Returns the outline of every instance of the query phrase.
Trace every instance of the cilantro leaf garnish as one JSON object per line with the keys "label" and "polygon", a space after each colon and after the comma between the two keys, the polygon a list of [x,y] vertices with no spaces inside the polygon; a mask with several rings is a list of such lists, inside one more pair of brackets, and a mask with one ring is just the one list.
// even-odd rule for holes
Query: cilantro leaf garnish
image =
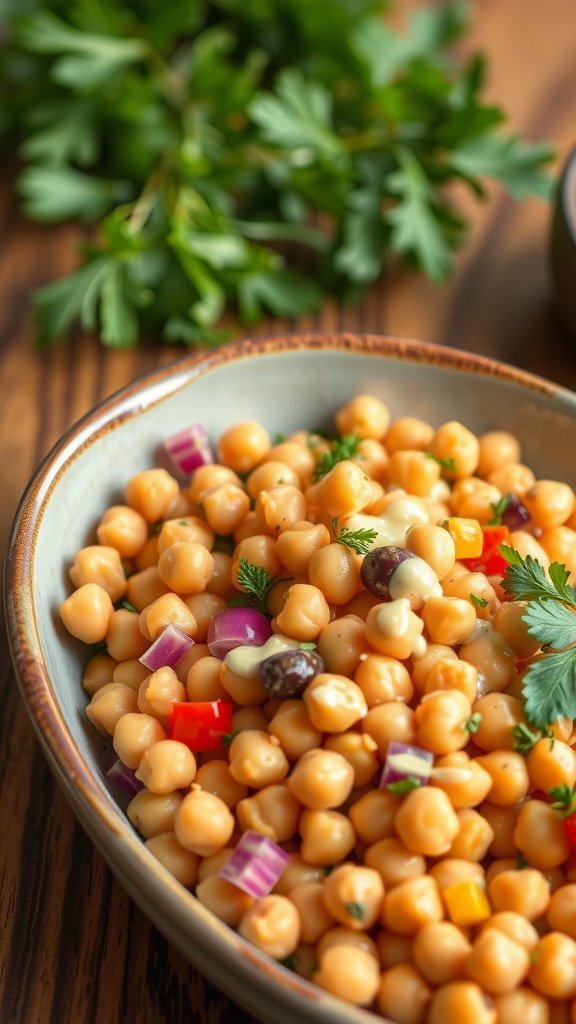
{"label": "cilantro leaf garnish", "polygon": [[490,506],[493,512],[493,516],[488,520],[488,526],[501,525],[503,516],[509,505],[511,500],[510,495],[505,495],[496,502],[491,502]]}
{"label": "cilantro leaf garnish", "polygon": [[268,614],[266,606],[266,598],[271,587],[276,581],[270,577],[265,567],[259,567],[250,562],[246,557],[240,557],[237,573],[237,583],[248,597],[242,596],[236,600],[238,604],[246,599],[261,612]]}
{"label": "cilantro leaf garnish", "polygon": [[478,731],[482,720],[482,714],[479,712],[475,712],[461,723],[461,728],[465,731],[472,735]]}
{"label": "cilantro leaf garnish", "polygon": [[501,582],[506,593],[516,600],[527,601],[527,607],[522,617],[531,636],[542,644],[542,654],[531,663],[525,673],[522,693],[525,699],[525,716],[531,724],[542,730],[562,717],[576,718],[576,589],[568,584],[569,573],[564,565],[552,563],[547,572],[538,560],[529,555],[523,558],[512,548],[502,544],[500,549],[510,563]]}
{"label": "cilantro leaf garnish", "polygon": [[479,608],[486,608],[488,605],[488,601],[484,598],[470,591],[469,598],[470,602],[475,606]]}
{"label": "cilantro leaf garnish", "polygon": [[548,726],[537,731],[533,731],[524,723],[519,723],[512,728],[512,735],[514,742],[514,749],[521,753],[529,753],[536,743],[545,738],[549,738],[551,750],[553,748],[555,740],[555,736]]}
{"label": "cilantro leaf garnish", "polygon": [[387,790],[396,795],[405,795],[414,789],[419,787],[422,784],[414,778],[407,777],[397,781],[389,783],[386,785]]}
{"label": "cilantro leaf garnish", "polygon": [[371,549],[371,547],[378,535],[376,529],[366,528],[361,528],[355,531],[351,531],[344,525],[338,534],[337,529],[338,521],[335,517],[331,522],[335,537],[338,542],[350,548],[360,555],[366,555]]}
{"label": "cilantro leaf garnish", "polygon": [[349,915],[349,916],[358,921],[364,921],[366,907],[362,903],[355,901],[351,902],[344,903],[344,908]]}
{"label": "cilantro leaf garnish", "polygon": [[359,453],[359,448],[362,438],[351,433],[332,440],[330,450],[322,455],[317,463],[313,477],[313,481],[316,482],[321,479],[331,471],[338,462],[358,457]]}

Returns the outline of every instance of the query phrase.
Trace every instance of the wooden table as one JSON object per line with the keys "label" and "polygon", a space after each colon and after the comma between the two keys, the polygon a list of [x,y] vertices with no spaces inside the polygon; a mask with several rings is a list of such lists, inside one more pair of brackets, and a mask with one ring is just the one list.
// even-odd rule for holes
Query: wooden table
{"label": "wooden table", "polygon": [[[0,759],[0,865],[1,869],[0,1018],[3,1024],[231,1024],[250,1024],[251,1020],[197,974],[152,927],[119,887],[81,830],[55,784],[34,737],[17,690],[5,641],[0,646],[1,724]],[[275,321],[260,330],[343,328],[418,337],[497,357],[576,388],[576,344],[562,331],[553,306],[548,267],[550,209],[535,199],[518,206],[495,189],[486,205],[477,208],[467,200],[474,226],[451,283],[436,288],[416,276],[397,276],[379,283],[359,307],[344,309],[329,304],[320,315],[294,325]],[[148,344],[131,353],[104,352],[94,339],[74,334],[66,344],[44,353],[36,352],[29,297],[32,288],[74,267],[76,234],[74,227],[45,230],[24,222],[18,215],[11,187],[7,182],[0,193],[0,464],[3,470],[0,509],[0,541],[2,548],[21,492],[38,463],[62,432],[94,403],[147,370],[177,358],[178,350]],[[483,0],[475,8],[470,47],[484,49],[490,60],[489,98],[505,106],[514,128],[531,140],[550,138],[557,148],[558,165],[576,142],[576,17],[573,0]]]}

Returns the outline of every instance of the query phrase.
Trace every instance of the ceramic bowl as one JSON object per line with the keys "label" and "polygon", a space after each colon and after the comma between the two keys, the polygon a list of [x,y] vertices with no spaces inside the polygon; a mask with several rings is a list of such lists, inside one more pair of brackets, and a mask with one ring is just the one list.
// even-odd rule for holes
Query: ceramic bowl
{"label": "ceramic bowl", "polygon": [[538,474],[576,483],[572,438],[576,429],[576,397],[556,385],[479,357],[416,342],[370,337],[324,335],[241,342],[204,355],[194,355],[138,381],[102,403],[70,429],[42,464],[23,497],[10,538],[6,575],[6,601],[11,648],[22,693],[47,758],[79,820],[121,883],[168,940],[226,993],[263,1021],[278,1024],[367,1024],[376,1018],[329,996],[256,951],[210,913],[155,860],[132,829],[105,778],[103,744],[84,718],[85,697],[79,683],[86,652],[64,632],[57,609],[69,590],[67,571],[76,550],[86,543],[104,507],[120,499],[125,479],[157,461],[160,440],[192,422],[203,422],[213,437],[231,423],[248,418],[260,419],[271,432],[327,426],[335,409],[355,393],[372,392],[388,403],[394,416],[415,414],[435,424],[458,418],[476,432],[498,427],[511,430],[522,442],[526,460]]}

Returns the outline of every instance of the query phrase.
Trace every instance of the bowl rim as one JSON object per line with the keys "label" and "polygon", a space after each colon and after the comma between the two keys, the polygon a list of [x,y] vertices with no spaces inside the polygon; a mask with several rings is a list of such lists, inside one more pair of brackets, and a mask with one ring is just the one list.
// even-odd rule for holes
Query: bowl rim
{"label": "bowl rim", "polygon": [[[184,355],[160,368],[143,374],[103,399],[70,426],[42,460],[21,498],[8,539],[4,573],[5,610],[10,648],[20,691],[43,751],[74,812],[105,860],[135,901],[142,906],[141,873],[144,869],[153,886],[161,886],[170,918],[167,926],[164,914],[143,906],[145,914],[186,957],[184,942],[192,929],[198,941],[197,967],[233,999],[267,1020],[266,1005],[282,989],[285,1001],[303,1022],[349,1021],[364,1024],[375,1019],[372,1014],[339,1001],[258,952],[214,916],[188,892],[150,854],[104,786],[89,769],[69,731],[54,694],[43,656],[34,611],[32,576],[39,525],[53,489],[69,464],[95,440],[127,419],[137,416],[203,376],[230,362],[287,352],[334,352],[374,356],[488,376],[546,396],[564,399],[576,410],[576,395],[561,386],[531,373],[491,358],[436,344],[381,335],[340,332],[315,332],[238,340],[215,349]],[[225,978],[211,967],[215,959],[225,957],[228,972]],[[254,985],[254,967],[260,975],[259,986]]]}

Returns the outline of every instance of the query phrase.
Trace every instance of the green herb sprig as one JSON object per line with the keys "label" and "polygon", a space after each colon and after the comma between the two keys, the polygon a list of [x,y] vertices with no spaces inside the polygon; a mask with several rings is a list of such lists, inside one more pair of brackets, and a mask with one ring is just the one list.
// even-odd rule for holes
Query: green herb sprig
{"label": "green herb sprig", "polygon": [[552,182],[545,169],[552,154],[547,144],[526,145],[506,129],[503,110],[482,100],[486,68],[482,55],[459,57],[454,45],[467,34],[468,9],[464,3],[421,4],[400,32],[392,27],[385,0],[257,0],[213,0],[192,4],[179,0],[164,5],[66,0],[32,0],[9,4],[0,49],[0,88],[11,100],[0,114],[0,141],[10,156],[17,145],[22,166],[17,185],[26,215],[48,224],[75,218],[93,227],[78,269],[35,293],[40,342],[45,345],[66,334],[74,320],[115,348],[135,346],[142,334],[191,345],[216,343],[228,336],[229,310],[247,325],[268,314],[293,317],[316,308],[328,293],[352,299],[378,277],[391,254],[439,282],[451,272],[454,251],[465,241],[467,224],[449,184],[461,183],[482,200],[489,180],[499,181],[519,201],[532,194],[549,197]]}
{"label": "green herb sprig", "polygon": [[522,618],[527,626],[527,632],[542,645],[542,655],[530,664],[524,677],[523,695],[525,699],[525,716],[532,725],[541,730],[563,717],[576,718],[576,589],[568,584],[569,573],[564,565],[552,563],[547,572],[539,562],[530,555],[523,558],[509,546],[501,545],[500,550],[510,563],[502,579],[502,586],[505,592],[516,600],[528,601]]}
{"label": "green herb sprig", "polygon": [[321,479],[326,475],[341,461],[357,458],[359,455],[359,448],[362,438],[353,434],[348,434],[332,440],[329,451],[321,455],[317,463],[313,476],[313,481],[316,482]]}
{"label": "green herb sprig", "polygon": [[378,535],[377,530],[370,528],[362,528],[352,531],[344,525],[338,533],[338,518],[333,518],[331,523],[335,538],[340,543],[350,548],[360,555],[366,555],[371,550],[372,546]]}
{"label": "green herb sprig", "polygon": [[256,566],[244,557],[240,557],[237,573],[237,579],[238,585],[245,593],[229,604],[239,605],[248,603],[255,607],[264,614],[268,614],[266,604],[266,598],[271,587],[277,580],[271,578],[265,568]]}

